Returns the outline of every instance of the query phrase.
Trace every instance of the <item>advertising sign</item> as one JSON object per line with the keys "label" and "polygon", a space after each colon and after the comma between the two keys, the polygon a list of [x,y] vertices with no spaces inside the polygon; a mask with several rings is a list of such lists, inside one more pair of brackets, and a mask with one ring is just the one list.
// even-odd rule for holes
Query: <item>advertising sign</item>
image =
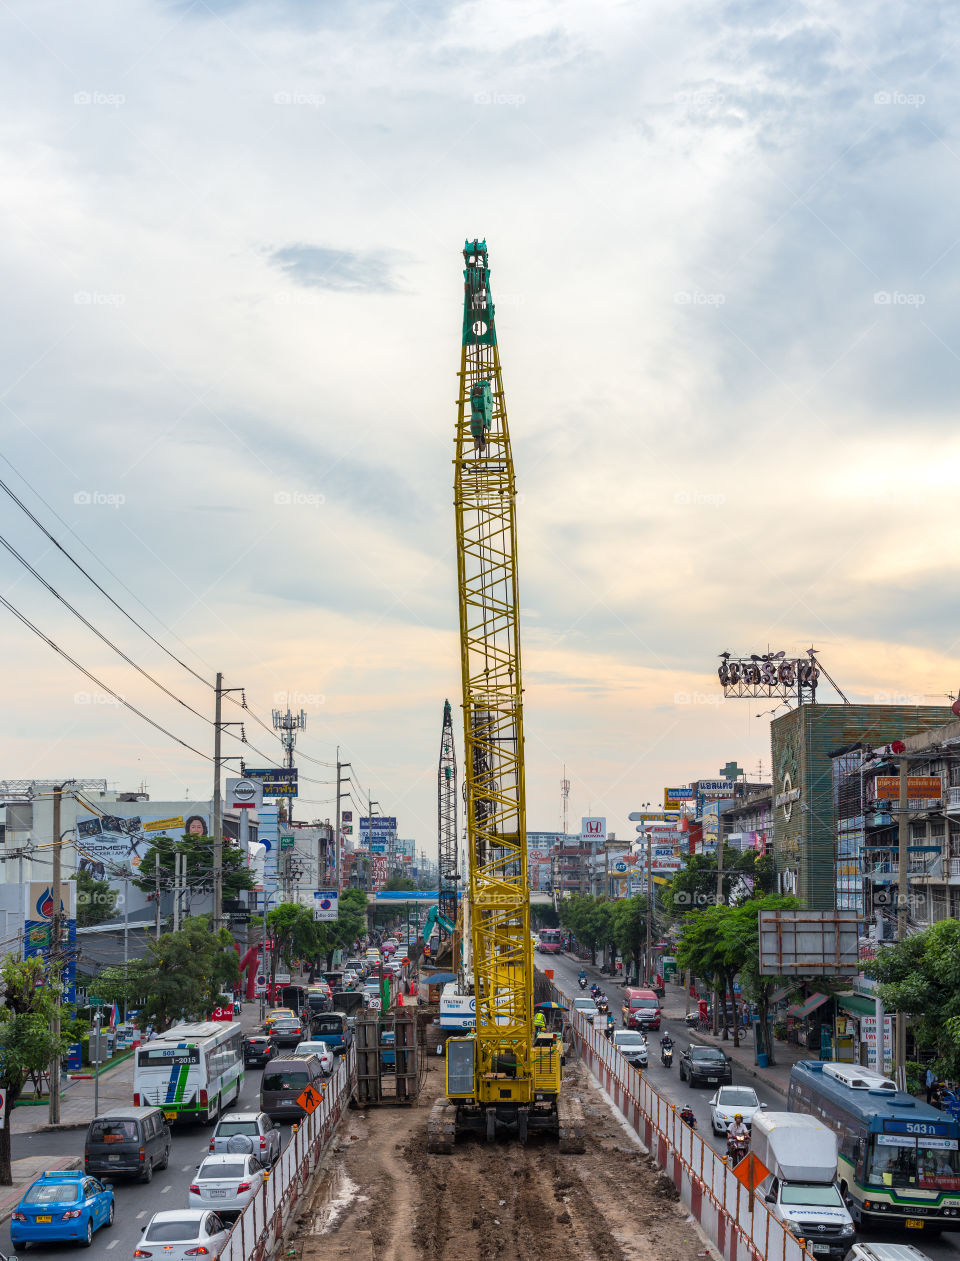
{"label": "advertising sign", "polygon": [[[943,796],[942,782],[940,776],[907,776],[907,795],[910,800],[938,800]],[[900,793],[898,776],[879,776],[874,780],[876,800],[898,800]]]}
{"label": "advertising sign", "polygon": [[347,823],[352,823],[353,819],[352,810],[343,810],[341,813],[341,818],[342,822]]}
{"label": "advertising sign", "polygon": [[692,786],[664,788],[664,810],[678,809],[687,802],[694,801],[696,797],[696,793]]}
{"label": "advertising sign", "polygon": [[144,853],[162,833],[174,837],[208,835],[208,818],[206,814],[149,818],[138,814],[131,816],[82,814],[78,812],[76,825],[77,837],[78,869],[89,872],[96,880],[111,876],[120,878],[138,871]]}
{"label": "advertising sign", "polygon": [[605,843],[607,838],[606,817],[583,817],[581,821],[581,841],[585,843]]}
{"label": "advertising sign", "polygon": [[244,777],[227,777],[226,786],[225,809],[230,810],[244,809],[257,810],[262,806],[264,792],[262,783],[256,779]]}
{"label": "advertising sign", "polygon": [[296,797],[298,793],[298,770],[294,768],[275,768],[253,769],[247,768],[244,773],[245,778],[259,781],[262,785],[262,792],[264,796],[275,797]]}
{"label": "advertising sign", "polygon": [[[47,957],[51,949],[55,900],[51,883],[34,881],[23,885],[26,903],[24,910],[24,958]],[[67,1002],[74,1002],[76,994],[76,881],[64,881],[60,887],[61,944],[65,949],[66,962],[62,972],[63,992]]]}
{"label": "advertising sign", "polygon": [[338,901],[339,895],[337,890],[319,890],[314,892],[313,918],[315,922],[329,922],[336,921],[338,917]]}
{"label": "advertising sign", "polygon": [[877,1060],[877,1021],[875,1016],[860,1016],[861,1039],[867,1044],[868,1066],[876,1071],[887,1073],[892,1072],[893,1062],[893,1018],[889,1016],[884,1016],[884,1064],[882,1068],[878,1067]]}

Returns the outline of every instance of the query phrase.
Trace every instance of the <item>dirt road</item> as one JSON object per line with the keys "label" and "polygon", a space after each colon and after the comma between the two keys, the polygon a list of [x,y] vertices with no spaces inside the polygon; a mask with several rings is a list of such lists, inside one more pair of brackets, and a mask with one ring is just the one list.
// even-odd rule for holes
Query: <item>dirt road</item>
{"label": "dirt road", "polygon": [[296,1252],[305,1261],[346,1257],[354,1261],[478,1261],[501,1257],[506,1261],[695,1261],[707,1251],[670,1184],[624,1131],[581,1063],[567,1065],[583,1101],[588,1135],[585,1155],[560,1157],[553,1142],[536,1135],[525,1148],[514,1142],[463,1141],[451,1157],[426,1153],[426,1122],[430,1106],[443,1086],[443,1060],[433,1060],[418,1107],[349,1112],[315,1195],[299,1219]]}

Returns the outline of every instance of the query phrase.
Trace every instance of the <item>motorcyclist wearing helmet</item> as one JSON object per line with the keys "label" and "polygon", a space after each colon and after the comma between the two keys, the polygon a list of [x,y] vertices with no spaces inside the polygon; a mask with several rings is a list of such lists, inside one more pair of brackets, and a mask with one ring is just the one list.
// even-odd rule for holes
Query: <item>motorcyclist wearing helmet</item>
{"label": "motorcyclist wearing helmet", "polygon": [[733,1121],[729,1126],[727,1132],[728,1142],[745,1144],[749,1142],[750,1132],[743,1120],[742,1114],[736,1113]]}

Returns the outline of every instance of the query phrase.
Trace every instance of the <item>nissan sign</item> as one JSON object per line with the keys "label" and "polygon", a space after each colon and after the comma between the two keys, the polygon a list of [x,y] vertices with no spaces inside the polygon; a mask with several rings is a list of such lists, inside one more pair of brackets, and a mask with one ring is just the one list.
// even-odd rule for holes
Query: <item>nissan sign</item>
{"label": "nissan sign", "polygon": [[231,810],[258,810],[262,807],[263,797],[263,784],[256,780],[245,778],[226,778],[226,809]]}

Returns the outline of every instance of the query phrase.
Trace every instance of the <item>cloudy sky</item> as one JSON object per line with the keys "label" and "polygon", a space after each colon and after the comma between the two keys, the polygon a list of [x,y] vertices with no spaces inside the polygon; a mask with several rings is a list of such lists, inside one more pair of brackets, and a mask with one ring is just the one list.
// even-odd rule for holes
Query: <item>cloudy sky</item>
{"label": "cloudy sky", "polygon": [[[530,828],[558,827],[562,764],[571,778],[570,819],[595,812],[623,835],[629,810],[729,760],[769,773],[769,717],[758,702],[718,702],[717,653],[815,647],[851,699],[937,702],[960,683],[957,617],[960,330],[958,326],[960,135],[956,65],[960,14],[943,4],[591,3],[191,0],[8,0],[0,10],[0,260],[5,298],[0,346],[0,478],[115,599],[205,681],[219,669],[262,718],[287,698],[307,711],[301,818],[332,815],[329,763],[339,742],[361,785],[429,849],[436,843],[435,778],[443,700],[459,698],[451,464],[465,236],[487,236],[518,482]],[[0,777],[97,776],[165,798],[210,796],[211,765],[126,710],[0,607],[4,684]],[[212,693],[105,600],[4,493],[0,497],[3,538],[173,697],[125,664],[6,551],[0,558],[3,597],[89,671],[190,746],[211,751]],[[277,742],[249,719],[250,742],[271,753]]]}

